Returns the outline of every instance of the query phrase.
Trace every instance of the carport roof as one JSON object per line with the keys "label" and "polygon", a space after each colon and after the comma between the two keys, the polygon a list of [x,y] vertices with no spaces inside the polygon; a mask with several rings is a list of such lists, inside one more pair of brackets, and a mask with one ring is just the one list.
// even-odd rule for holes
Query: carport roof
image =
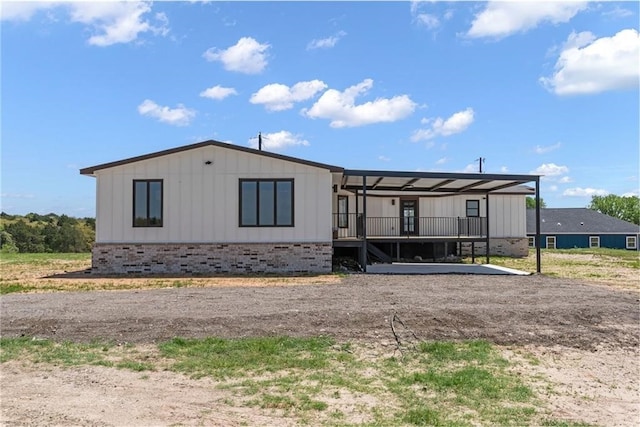
{"label": "carport roof", "polygon": [[372,170],[354,170],[344,169],[341,184],[342,189],[353,191],[362,190],[365,185],[368,192],[372,190],[381,191],[393,191],[453,193],[484,194],[517,186],[531,182],[538,182],[539,175],[501,174],[465,173],[427,172],[380,171]]}

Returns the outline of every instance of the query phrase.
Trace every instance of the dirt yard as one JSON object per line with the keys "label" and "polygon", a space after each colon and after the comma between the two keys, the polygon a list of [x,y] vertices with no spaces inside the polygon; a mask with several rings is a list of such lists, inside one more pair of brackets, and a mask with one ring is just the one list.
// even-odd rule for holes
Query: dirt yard
{"label": "dirt yard", "polygon": [[[239,337],[273,335],[307,336],[329,335],[340,341],[356,342],[383,353],[393,353],[394,341],[389,321],[394,312],[421,340],[485,339],[500,346],[506,357],[517,361],[523,353],[532,354],[541,362],[534,366],[527,364],[527,375],[542,377],[554,384],[553,392],[546,392],[542,384],[539,390],[556,418],[606,425],[640,426],[640,293],[605,286],[543,276],[394,276],[355,274],[344,277],[328,276],[322,278],[247,280],[237,278],[205,279],[195,287],[131,290],[10,294],[0,297],[2,337],[30,336],[58,340],[87,341],[103,339],[143,346],[174,337]],[[135,419],[137,425],[286,425],[292,422],[259,409],[230,407],[210,380],[194,380],[170,372],[153,372],[142,378],[139,373],[96,367],[78,367],[64,370],[11,362],[2,365],[2,422],[6,425],[124,425]],[[60,280],[88,282],[91,278],[70,278]]]}

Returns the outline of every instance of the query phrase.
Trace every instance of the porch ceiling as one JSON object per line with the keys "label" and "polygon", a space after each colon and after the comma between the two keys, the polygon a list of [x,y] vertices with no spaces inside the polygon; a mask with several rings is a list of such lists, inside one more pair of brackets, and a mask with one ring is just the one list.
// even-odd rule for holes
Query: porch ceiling
{"label": "porch ceiling", "polygon": [[365,183],[367,191],[420,192],[457,193],[488,193],[536,181],[538,175],[488,174],[481,174],[430,172],[409,172],[387,171],[357,170],[344,170],[341,185],[342,189],[353,191],[362,190]]}

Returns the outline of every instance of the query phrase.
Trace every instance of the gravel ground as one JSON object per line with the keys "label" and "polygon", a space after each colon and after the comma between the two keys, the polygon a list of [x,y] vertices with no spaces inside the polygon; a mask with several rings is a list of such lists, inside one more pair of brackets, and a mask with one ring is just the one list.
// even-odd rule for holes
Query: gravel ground
{"label": "gravel ground", "polygon": [[8,294],[0,298],[2,336],[33,336],[58,340],[85,341],[100,339],[137,343],[155,342],[176,336],[191,337],[217,336],[230,337],[273,335],[307,336],[330,335],[339,340],[375,340],[393,338],[388,321],[394,313],[421,339],[456,339],[483,338],[498,344],[534,344],[547,346],[560,345],[567,347],[592,350],[604,347],[637,348],[640,340],[640,294],[537,275],[523,277],[456,275],[410,276],[353,274],[333,284],[281,285],[271,282],[268,286],[187,288],[144,290]]}
{"label": "gravel ground", "polygon": [[[389,321],[395,315],[422,340],[484,338],[500,346],[506,358],[512,359],[525,377],[539,379],[538,393],[553,418],[605,426],[640,426],[640,293],[566,279],[556,279],[543,276],[484,276],[460,275],[409,276],[353,274],[341,279],[335,276],[301,279],[212,278],[195,280],[196,287],[129,290],[8,294],[0,297],[0,328],[2,337],[30,336],[82,342],[100,339],[134,343],[143,348],[172,337],[235,337],[269,335],[312,336],[327,335],[384,353],[394,354],[394,338]],[[13,361],[0,365],[0,425],[121,426],[209,425],[214,426],[293,426],[297,421],[280,412],[227,404],[232,395],[219,389],[212,379],[195,380],[170,372],[158,371],[145,374],[96,366],[61,367]],[[73,275],[55,280],[57,284],[86,280]],[[540,361],[534,365],[520,359],[523,351]],[[125,285],[140,279],[118,279]]]}

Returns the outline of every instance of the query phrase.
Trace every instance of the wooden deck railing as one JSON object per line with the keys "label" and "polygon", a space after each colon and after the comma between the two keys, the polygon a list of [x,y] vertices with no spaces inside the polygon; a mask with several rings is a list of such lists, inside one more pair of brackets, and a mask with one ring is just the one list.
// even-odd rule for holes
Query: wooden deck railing
{"label": "wooden deck railing", "polygon": [[[408,218],[392,217],[368,217],[366,223],[367,238],[384,237],[400,237],[404,236],[427,237],[486,237],[486,217],[412,217]],[[363,214],[333,214],[333,221],[334,239],[357,238],[363,238]]]}

